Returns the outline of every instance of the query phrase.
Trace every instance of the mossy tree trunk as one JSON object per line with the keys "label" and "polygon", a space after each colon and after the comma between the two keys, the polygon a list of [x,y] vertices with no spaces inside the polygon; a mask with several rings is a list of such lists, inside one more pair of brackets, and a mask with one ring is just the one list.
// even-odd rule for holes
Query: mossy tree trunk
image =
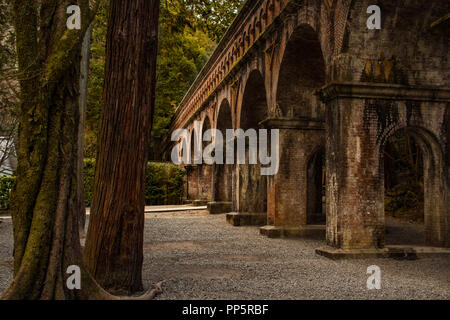
{"label": "mossy tree trunk", "polygon": [[130,1],[110,0],[106,53],[105,83],[104,92],[104,104],[101,117],[93,199],[84,255],[87,267],[101,285],[111,292],[129,294],[142,290],[143,237],[145,200],[145,174],[153,113],[155,87],[159,0],[136,0]]}
{"label": "mossy tree trunk", "polygon": [[[80,56],[81,45],[84,34],[94,15],[96,5],[89,7],[89,0],[78,1],[82,14],[82,30],[67,30],[66,25],[66,8],[75,1],[55,1],[15,0],[14,5],[14,13],[21,93],[21,103],[19,113],[19,136],[17,182],[12,198],[12,213],[14,233],[14,280],[1,299],[62,299],[113,298],[99,286],[86,270],[83,262],[79,240],[76,188],[77,184],[77,131],[79,118],[78,107],[78,99]],[[69,265],[77,265],[81,268],[82,290],[70,290],[66,287],[67,269]]]}

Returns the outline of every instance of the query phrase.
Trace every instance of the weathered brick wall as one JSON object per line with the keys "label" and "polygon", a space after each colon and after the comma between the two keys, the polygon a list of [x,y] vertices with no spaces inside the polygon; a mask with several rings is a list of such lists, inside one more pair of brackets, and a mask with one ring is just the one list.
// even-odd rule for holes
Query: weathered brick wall
{"label": "weathered brick wall", "polygon": [[189,200],[196,200],[198,199],[199,191],[199,186],[198,181],[199,183],[198,177],[199,167],[197,166],[188,166],[186,167],[187,171],[187,196]]}
{"label": "weathered brick wall", "polygon": [[260,213],[267,212],[267,180],[266,176],[262,176],[260,170],[260,165],[242,164],[244,165],[236,165],[236,169],[239,175],[235,187],[238,191],[238,206],[237,211],[247,213]]}
{"label": "weathered brick wall", "polygon": [[228,164],[223,165],[216,165],[215,186],[215,195],[214,200],[220,202],[232,202],[232,176],[233,166]]}
{"label": "weathered brick wall", "polygon": [[205,200],[212,201],[212,181],[213,167],[210,165],[200,165],[199,168],[199,199],[201,200]]}
{"label": "weathered brick wall", "polygon": [[[384,201],[382,151],[385,142],[398,128],[407,127],[422,144],[425,157],[425,235],[427,244],[448,245],[450,219],[448,189],[448,132],[448,102],[430,102],[433,98],[417,98],[407,100],[400,98],[407,92],[413,92],[415,86],[450,87],[450,70],[448,48],[448,37],[438,30],[430,30],[431,23],[450,10],[450,3],[443,1],[432,4],[422,1],[352,1],[341,53],[333,57],[333,79],[343,81],[400,84],[405,87],[391,86],[390,101],[382,98],[364,99],[353,93],[354,99],[341,98],[328,102],[326,115],[327,131],[327,242],[334,246],[345,248],[361,248],[382,247],[384,243]],[[372,4],[380,5],[382,12],[382,30],[367,30],[366,23],[368,16],[365,9]]]}
{"label": "weathered brick wall", "polygon": [[327,242],[331,245],[344,248],[371,248],[384,246],[384,181],[382,149],[387,139],[399,128],[408,128],[421,143],[423,147],[425,167],[425,238],[427,244],[444,246],[448,244],[449,221],[448,168],[443,151],[446,144],[446,136],[448,121],[445,114],[448,108],[447,103],[416,102],[408,101],[338,98],[328,103],[327,115]]}
{"label": "weathered brick wall", "polygon": [[307,225],[307,195],[308,191],[307,178],[307,164],[309,159],[319,147],[324,145],[324,131],[297,129],[282,129],[280,132],[280,168],[278,174],[271,178],[271,194],[268,198],[268,214],[273,220],[274,226],[279,226],[298,227]]}
{"label": "weathered brick wall", "polygon": [[[364,69],[370,70],[369,80],[374,80],[378,82],[393,82],[414,85],[423,85],[448,86],[450,79],[450,67],[448,47],[448,37],[441,31],[430,29],[430,24],[450,11],[450,2],[445,0],[429,2],[420,0],[384,1],[360,0],[362,1],[353,1],[346,25],[346,40],[342,47],[342,52],[336,52],[339,56],[334,58],[334,67],[337,72],[333,80],[348,81],[360,81]],[[376,4],[381,7],[382,22],[382,30],[368,30],[366,24],[369,14],[365,13],[369,6]]]}

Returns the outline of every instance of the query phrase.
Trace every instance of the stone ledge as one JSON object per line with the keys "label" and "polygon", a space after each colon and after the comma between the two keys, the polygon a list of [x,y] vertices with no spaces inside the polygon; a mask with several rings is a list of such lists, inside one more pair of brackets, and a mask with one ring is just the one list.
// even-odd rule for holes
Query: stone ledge
{"label": "stone ledge", "polygon": [[268,118],[260,122],[259,125],[264,128],[284,129],[311,130],[325,130],[325,121],[320,119],[302,117],[300,118],[292,118],[294,119],[286,118]]}
{"label": "stone ledge", "polygon": [[410,86],[404,85],[381,83],[355,82],[331,82],[315,92],[322,102],[326,103],[327,102],[337,98],[375,99],[398,100],[428,101],[431,102],[450,102],[450,88]]}
{"label": "stone ledge", "polygon": [[232,225],[235,226],[261,226],[267,223],[267,217],[266,213],[243,213],[231,212],[233,213],[228,213],[226,216],[226,221]]}
{"label": "stone ledge", "polygon": [[208,206],[208,210],[210,214],[219,214],[228,213],[232,211],[232,202],[210,202],[206,205]]}
{"label": "stone ledge", "polygon": [[421,258],[431,257],[446,256],[450,257],[450,248],[429,247],[419,246],[393,245],[380,249],[340,249],[327,246],[315,249],[316,254],[320,255],[333,260],[350,259],[386,258],[413,260]]}
{"label": "stone ledge", "polygon": [[326,229],[326,225],[305,225],[307,226],[295,227],[289,227],[269,226],[265,226],[260,228],[260,234],[266,236],[270,238],[301,238],[324,239],[325,237]]}
{"label": "stone ledge", "polygon": [[194,200],[193,202],[192,200],[192,205],[195,206],[207,206],[208,202],[208,200]]}

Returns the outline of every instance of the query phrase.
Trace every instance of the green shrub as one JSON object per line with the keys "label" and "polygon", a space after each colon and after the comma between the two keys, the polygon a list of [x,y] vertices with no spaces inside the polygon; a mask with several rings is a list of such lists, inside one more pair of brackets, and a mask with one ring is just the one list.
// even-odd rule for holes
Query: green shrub
{"label": "green shrub", "polygon": [[161,163],[149,163],[147,167],[146,182],[145,194],[146,198],[146,205],[171,205],[182,204],[182,201],[184,193],[184,184],[183,182],[185,173],[184,170],[177,166],[171,164]]}
{"label": "green shrub", "polygon": [[[173,205],[182,204],[183,194],[184,196],[183,179],[185,174],[183,169],[171,164],[161,163],[148,163],[146,174],[146,178],[145,197],[147,205]],[[95,171],[95,159],[85,159],[84,164],[84,187],[86,206],[90,207],[92,199],[93,187]]]}
{"label": "green shrub", "polygon": [[[185,172],[179,167],[171,164],[161,163],[148,163],[146,175],[146,179],[145,196],[147,205],[173,205],[182,204],[184,192],[184,183],[183,183]],[[84,171],[83,178],[85,197],[85,203],[88,208],[91,204],[92,200],[95,170],[95,159],[84,159]],[[10,194],[15,182],[15,177],[4,177],[0,176],[0,209],[9,209],[9,200]]]}
{"label": "green shrub", "polygon": [[0,210],[5,210],[9,209],[9,202],[10,194],[14,186],[15,182],[15,177],[8,177],[0,176]]}
{"label": "green shrub", "polygon": [[92,200],[93,188],[94,184],[95,168],[95,159],[86,159],[84,160],[84,164],[83,181],[84,185],[85,203],[87,207],[90,207]]}

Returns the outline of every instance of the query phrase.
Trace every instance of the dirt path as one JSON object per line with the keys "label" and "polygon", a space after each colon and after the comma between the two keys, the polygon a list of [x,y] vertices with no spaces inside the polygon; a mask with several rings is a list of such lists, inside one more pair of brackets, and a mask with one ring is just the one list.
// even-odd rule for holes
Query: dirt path
{"label": "dirt path", "polygon": [[[224,215],[211,216],[204,211],[192,211],[190,212],[160,213],[147,214],[145,236],[144,285],[148,286],[162,280],[167,280],[163,294],[157,299],[357,299],[450,299],[450,259],[445,257],[420,259],[411,261],[405,260],[382,259],[331,261],[314,253],[314,249],[323,245],[323,241],[310,240],[270,239],[260,236],[257,227],[232,227],[226,223]],[[12,229],[10,221],[6,220],[0,226],[0,292],[4,291],[11,280]],[[379,266],[382,272],[382,290],[369,291],[366,287],[367,276],[367,267],[375,264]],[[393,237],[395,242],[405,236]]]}

